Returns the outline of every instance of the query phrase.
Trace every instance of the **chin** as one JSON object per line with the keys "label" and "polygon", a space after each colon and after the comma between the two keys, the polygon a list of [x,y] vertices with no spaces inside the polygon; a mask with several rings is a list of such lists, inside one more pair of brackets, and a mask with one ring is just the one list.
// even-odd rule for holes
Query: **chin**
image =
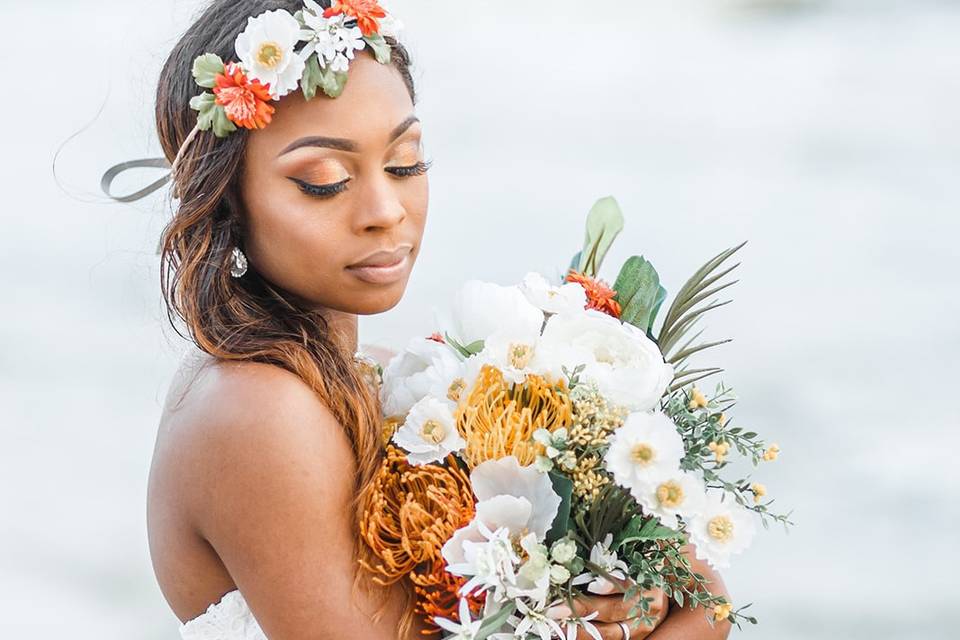
{"label": "chin", "polygon": [[360,293],[351,298],[349,312],[359,315],[372,315],[388,311],[397,305],[402,298],[406,288],[406,281],[386,287],[382,287],[378,290]]}

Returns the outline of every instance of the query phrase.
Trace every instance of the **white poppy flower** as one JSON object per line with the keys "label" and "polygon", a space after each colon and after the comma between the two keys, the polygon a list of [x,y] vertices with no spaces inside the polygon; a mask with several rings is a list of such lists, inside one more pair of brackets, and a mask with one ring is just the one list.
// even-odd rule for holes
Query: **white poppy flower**
{"label": "white poppy flower", "polygon": [[697,557],[708,561],[714,568],[721,569],[729,566],[730,556],[741,552],[751,544],[756,528],[751,512],[738,504],[729,496],[724,500],[725,492],[713,489],[708,491],[703,509],[686,524],[691,542],[695,545]]}
{"label": "white poppy flower", "polygon": [[657,516],[663,525],[676,530],[679,526],[678,515],[687,522],[702,510],[706,499],[703,481],[696,475],[689,472],[683,472],[678,469],[676,473],[665,477],[658,482],[645,485],[640,491],[632,493],[646,512]]}
{"label": "white poppy flower", "polygon": [[442,460],[449,454],[461,450],[466,444],[457,429],[455,419],[449,404],[427,395],[411,408],[403,425],[397,430],[392,439],[394,443],[408,452],[407,458],[410,464],[415,465],[426,464]]}
{"label": "white poppy flower", "polygon": [[622,425],[614,431],[609,440],[610,446],[604,457],[605,468],[612,473],[617,484],[630,490],[635,496],[644,494],[650,488],[678,473],[679,464],[685,453],[684,443],[673,421],[662,413],[635,412],[628,415]]}
{"label": "white poppy flower", "polygon": [[635,411],[647,411],[655,407],[673,379],[674,373],[672,366],[666,363],[657,346],[639,329],[593,308],[577,313],[564,313],[553,315],[548,319],[542,335],[542,341],[557,351],[563,351],[564,363],[569,369],[580,364],[586,365],[581,377],[595,381],[600,392],[612,402]]}
{"label": "white poppy flower", "polygon": [[[478,500],[474,519],[467,525],[457,530],[443,546],[441,552],[448,565],[447,570],[457,575],[477,575],[482,572],[480,568],[473,566],[469,558],[471,553],[477,554],[476,545],[485,543],[490,537],[483,532],[503,530],[512,543],[519,543],[527,534],[533,534],[536,542],[543,541],[557,513],[561,500],[554,491],[550,479],[531,465],[521,466],[515,456],[508,456],[503,458],[484,462],[474,468],[470,475],[471,485]],[[516,585],[515,577],[511,585]]]}
{"label": "white poppy flower", "polygon": [[559,286],[553,285],[541,274],[536,272],[531,272],[526,275],[518,286],[530,302],[545,312],[553,314],[562,313],[574,313],[585,309],[587,302],[586,292],[580,283],[565,283]]}
{"label": "white poppy flower", "polygon": [[461,344],[466,346],[479,340],[485,341],[495,334],[514,335],[539,334],[543,324],[544,316],[542,311],[530,303],[517,287],[508,287],[476,280],[472,280],[465,283],[454,297],[449,317],[443,319],[440,325],[448,328],[448,333]]}
{"label": "white poppy flower", "polygon": [[296,89],[303,73],[305,62],[304,58],[294,52],[294,48],[301,38],[300,25],[294,17],[286,11],[280,9],[265,12],[255,17],[250,17],[243,32],[238,35],[235,41],[235,50],[248,77],[269,85],[270,95],[275,100]]}
{"label": "white poppy flower", "polygon": [[459,386],[464,388],[473,381],[466,380],[467,372],[463,363],[450,346],[425,338],[413,338],[407,345],[404,350],[393,356],[384,369],[380,395],[383,411],[386,416],[404,416],[412,406],[427,395],[432,395],[440,399],[448,398],[449,387],[455,380],[463,379]]}

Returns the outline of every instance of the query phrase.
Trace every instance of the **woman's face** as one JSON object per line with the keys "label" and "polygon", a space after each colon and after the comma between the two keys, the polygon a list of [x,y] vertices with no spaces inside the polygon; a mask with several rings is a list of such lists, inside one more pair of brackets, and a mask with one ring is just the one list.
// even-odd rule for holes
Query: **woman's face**
{"label": "woman's face", "polygon": [[241,186],[248,217],[243,249],[252,265],[264,278],[302,299],[309,306],[357,314],[379,313],[393,307],[400,300],[419,250],[428,208],[428,185],[421,141],[421,125],[414,115],[412,100],[398,70],[394,66],[381,64],[365,53],[352,60],[344,93],[332,100],[321,93],[307,102],[298,89],[279,100],[271,124],[249,135]]}

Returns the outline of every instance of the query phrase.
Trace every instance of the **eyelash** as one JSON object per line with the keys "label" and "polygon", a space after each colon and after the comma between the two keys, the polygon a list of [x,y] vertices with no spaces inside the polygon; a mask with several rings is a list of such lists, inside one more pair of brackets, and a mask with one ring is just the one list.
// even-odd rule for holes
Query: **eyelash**
{"label": "eyelash", "polygon": [[[352,178],[347,178],[339,182],[325,185],[317,185],[294,178],[289,178],[295,182],[303,193],[315,197],[324,198],[331,197],[343,192],[347,189],[347,184]],[[426,173],[432,164],[432,161],[420,161],[413,165],[404,167],[390,167],[385,170],[395,176],[403,178],[422,175]]]}

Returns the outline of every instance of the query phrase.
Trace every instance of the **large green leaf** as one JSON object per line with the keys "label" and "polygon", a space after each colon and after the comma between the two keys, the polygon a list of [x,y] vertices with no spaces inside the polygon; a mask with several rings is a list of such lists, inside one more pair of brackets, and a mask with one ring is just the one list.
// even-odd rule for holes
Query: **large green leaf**
{"label": "large green leaf", "polygon": [[192,74],[198,85],[206,88],[210,88],[214,87],[216,83],[215,79],[216,75],[224,73],[224,63],[220,57],[211,53],[206,53],[196,58],[193,64],[192,70]]}
{"label": "large green leaf", "polygon": [[300,83],[302,92],[305,99],[309,101],[315,97],[317,88],[323,83],[323,74],[317,57],[318,53],[313,53],[308,57]]}
{"label": "large green leaf", "polygon": [[363,40],[370,46],[374,53],[377,61],[382,64],[388,64],[391,60],[391,51],[390,47],[381,34],[374,34],[370,36],[363,36]]}
{"label": "large green leaf", "polygon": [[659,276],[652,264],[641,256],[632,256],[623,265],[613,287],[617,293],[616,299],[621,305],[621,320],[636,326],[649,334],[657,313],[666,296],[666,290],[661,286]]}
{"label": "large green leaf", "polygon": [[571,479],[565,475],[554,470],[548,473],[553,485],[554,491],[561,497],[561,502],[558,508],[557,514],[553,521],[551,528],[546,535],[546,544],[550,545],[556,540],[562,538],[567,534],[569,527],[569,520],[573,489],[573,483]]}
{"label": "large green leaf", "polygon": [[621,210],[617,202],[611,195],[597,201],[591,209],[587,218],[585,239],[577,270],[591,277],[596,277],[599,272],[603,259],[615,238],[623,228],[624,220]]}

